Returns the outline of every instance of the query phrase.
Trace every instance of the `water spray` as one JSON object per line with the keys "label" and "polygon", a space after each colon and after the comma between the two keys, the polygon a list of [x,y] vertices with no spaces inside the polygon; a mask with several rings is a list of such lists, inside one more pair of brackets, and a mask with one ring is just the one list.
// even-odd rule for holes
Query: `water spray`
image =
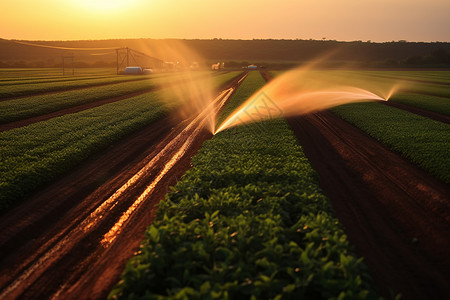
{"label": "water spray", "polygon": [[336,106],[350,103],[374,101],[388,101],[391,96],[400,88],[398,83],[386,85],[376,85],[370,80],[359,77],[345,76],[346,77],[325,74],[321,71],[317,72],[313,70],[314,62],[305,66],[286,72],[268,83],[261,89],[255,93],[222,122],[222,124],[213,132],[216,134],[228,128],[244,124],[257,122],[278,117],[289,117],[301,115],[327,109]]}

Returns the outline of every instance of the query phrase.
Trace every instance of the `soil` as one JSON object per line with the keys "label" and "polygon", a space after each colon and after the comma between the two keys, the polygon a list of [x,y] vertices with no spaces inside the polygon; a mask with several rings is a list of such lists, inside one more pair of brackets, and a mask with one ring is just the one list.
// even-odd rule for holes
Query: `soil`
{"label": "soil", "polygon": [[[152,123],[135,134],[90,158],[69,174],[45,188],[0,217],[0,283],[0,298],[15,299],[43,298],[66,299],[94,299],[105,298],[107,294],[118,281],[126,263],[138,249],[146,228],[153,220],[157,206],[169,189],[190,167],[190,160],[204,141],[213,135],[202,126],[201,118],[182,120],[175,114]],[[167,168],[182,146],[186,145],[185,141],[190,141],[186,150],[171,168]],[[154,183],[154,187],[142,203],[138,204],[136,199]],[[105,235],[116,228],[120,228],[107,243],[103,243]],[[236,87],[243,74],[222,88]],[[136,174],[140,174],[139,179],[123,188]],[[120,188],[123,192],[119,197],[113,197]],[[144,172],[138,173],[146,166],[151,166]],[[117,227],[126,216],[122,227]],[[130,208],[134,208],[129,215]]]}
{"label": "soil", "polygon": [[401,293],[404,299],[450,299],[450,260],[448,253],[450,246],[449,232],[450,234],[450,187],[427,174],[408,162],[399,155],[389,150],[358,129],[329,112],[321,112],[288,119],[288,121],[314,168],[320,174],[320,185],[329,198],[337,217],[343,225],[350,241],[356,248],[356,252],[363,257],[382,295],[388,298],[394,294]]}

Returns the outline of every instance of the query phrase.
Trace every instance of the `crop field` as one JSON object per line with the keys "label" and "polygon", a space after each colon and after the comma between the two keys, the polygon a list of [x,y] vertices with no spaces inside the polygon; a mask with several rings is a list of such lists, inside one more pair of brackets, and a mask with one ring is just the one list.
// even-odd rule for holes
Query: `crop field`
{"label": "crop field", "polygon": [[[59,69],[0,69],[0,228],[0,248],[3,258],[0,264],[0,300],[68,295],[79,298],[141,299],[380,299],[446,298],[449,294],[448,225],[450,221],[450,71],[400,71],[308,70],[308,81],[299,75],[290,80],[314,88],[323,80],[337,87],[350,80],[356,87],[377,93],[395,85],[390,96],[382,95],[367,102],[350,103],[296,114],[285,112],[281,103],[266,87],[285,75],[282,71],[207,71],[158,73],[139,76],[120,76],[108,69],[88,69],[63,77]],[[237,126],[223,127],[230,120],[236,120]],[[258,121],[258,115],[264,115],[268,120]]]}
{"label": "crop field", "polygon": [[[140,127],[162,117],[178,105],[176,99],[163,101],[162,92],[151,92],[139,96],[131,97],[115,103],[106,104],[93,109],[87,109],[75,114],[69,114],[43,122],[39,122],[28,126],[0,133],[2,156],[1,168],[2,179],[0,203],[2,210],[9,206],[11,202],[23,197],[38,186],[65,172],[92,153],[103,148]],[[66,107],[118,96],[130,94],[137,91],[148,90],[161,83],[160,77],[152,81],[124,84],[78,90],[43,96],[33,96],[25,98],[1,102],[2,118],[3,123],[59,110]],[[219,85],[238,75],[234,73],[228,73],[216,78],[215,84]]]}
{"label": "crop field", "polygon": [[[0,108],[2,112],[0,119],[0,124],[10,122],[57,111],[66,108],[111,98],[129,95],[129,94],[155,90],[160,87],[171,82],[174,78],[166,75],[162,76],[140,79],[138,81],[117,83],[111,82],[104,82],[105,86],[87,88],[56,93],[50,95],[46,94],[35,96],[26,97],[18,99],[0,101]],[[223,75],[224,81],[237,75],[231,72]],[[57,82],[55,86],[59,88],[68,86],[64,83]],[[196,77],[201,78],[203,74],[195,74]],[[182,81],[183,77],[175,79]],[[218,83],[222,82],[219,79]]]}

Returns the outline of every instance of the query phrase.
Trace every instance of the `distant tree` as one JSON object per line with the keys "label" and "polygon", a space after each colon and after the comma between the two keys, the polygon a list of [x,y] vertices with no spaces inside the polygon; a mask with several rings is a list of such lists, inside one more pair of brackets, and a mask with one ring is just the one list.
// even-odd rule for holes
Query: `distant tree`
{"label": "distant tree", "polygon": [[17,61],[12,64],[12,67],[15,68],[25,68],[30,66],[24,61],[22,60],[18,61]]}
{"label": "distant tree", "polygon": [[432,52],[431,57],[435,62],[435,63],[446,64],[450,64],[450,52],[442,48],[440,48]]}
{"label": "distant tree", "polygon": [[0,61],[0,68],[9,68],[10,67],[9,63],[2,61]]}
{"label": "distant tree", "polygon": [[409,65],[421,65],[425,63],[425,61],[423,57],[421,56],[412,56],[408,58],[404,61],[404,64]]}

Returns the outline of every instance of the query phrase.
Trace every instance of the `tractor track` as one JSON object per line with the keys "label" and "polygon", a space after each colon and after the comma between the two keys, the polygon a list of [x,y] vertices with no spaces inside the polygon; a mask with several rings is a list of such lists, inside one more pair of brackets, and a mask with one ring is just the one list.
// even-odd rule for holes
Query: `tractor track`
{"label": "tractor track", "polygon": [[[0,298],[13,299],[43,298],[64,299],[93,299],[104,298],[112,287],[117,282],[126,262],[139,247],[145,229],[153,220],[156,206],[169,189],[190,167],[190,159],[200,147],[202,143],[213,135],[205,128],[208,116],[205,112],[182,122],[169,116],[151,125],[105,152],[94,157],[67,176],[38,193],[0,218],[0,249],[2,254],[0,264]],[[244,78],[243,74],[226,87],[215,100],[215,110],[225,103]]]}

